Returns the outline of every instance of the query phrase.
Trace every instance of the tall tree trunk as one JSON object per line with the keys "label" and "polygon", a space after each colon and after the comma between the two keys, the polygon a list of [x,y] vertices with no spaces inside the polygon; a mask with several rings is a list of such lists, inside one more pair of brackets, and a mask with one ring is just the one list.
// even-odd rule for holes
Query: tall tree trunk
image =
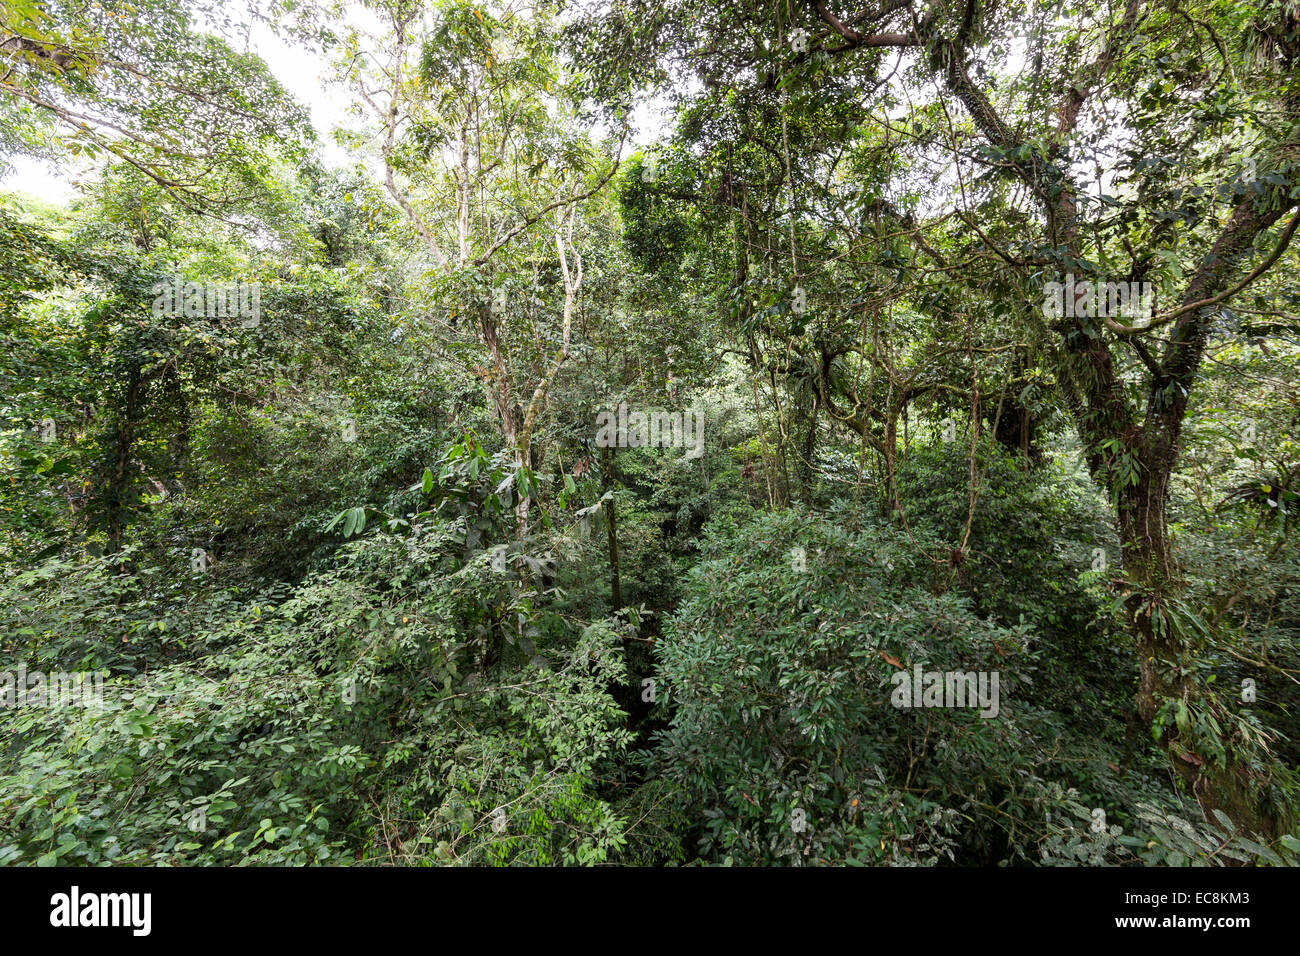
{"label": "tall tree trunk", "polygon": [[[612,494],[605,502],[608,550],[611,571],[610,578],[612,607],[616,611],[623,607],[621,589],[618,547],[616,508]],[[608,447],[601,447],[602,493],[607,494],[614,490],[613,457]]]}
{"label": "tall tree trunk", "polygon": [[108,463],[108,479],[105,486],[104,497],[108,538],[107,553],[114,554],[121,550],[124,532],[127,521],[125,500],[127,496],[130,479],[128,472],[135,441],[135,430],[139,414],[140,392],[143,384],[139,366],[133,366],[129,374]]}
{"label": "tall tree trunk", "polygon": [[809,410],[809,419],[799,460],[801,496],[805,504],[812,506],[813,466],[813,459],[816,449],[816,443],[820,405],[817,389],[810,385],[809,389],[811,406]]}
{"label": "tall tree trunk", "polygon": [[[507,435],[507,441],[516,447],[516,468],[526,464],[532,468],[532,437],[537,421],[553,383],[570,354],[572,322],[577,295],[583,279],[583,266],[581,256],[574,250],[574,268],[570,269],[567,248],[571,248],[576,204],[569,207],[567,221],[567,236],[562,228],[554,234],[565,292],[562,313],[562,340],[560,349],[536,386],[523,414],[516,441],[513,435]],[[527,536],[530,502],[530,497],[522,494],[516,510],[517,520],[517,536],[521,540]]]}
{"label": "tall tree trunk", "polygon": [[1127,582],[1136,586],[1125,599],[1125,612],[1130,630],[1136,641],[1139,658],[1140,680],[1136,703],[1139,716],[1150,727],[1162,700],[1185,699],[1191,690],[1184,667],[1187,648],[1178,634],[1157,628],[1152,615],[1171,591],[1175,583],[1166,526],[1166,480],[1144,469],[1138,481],[1120,494],[1117,509],[1117,523],[1122,549],[1122,564]]}

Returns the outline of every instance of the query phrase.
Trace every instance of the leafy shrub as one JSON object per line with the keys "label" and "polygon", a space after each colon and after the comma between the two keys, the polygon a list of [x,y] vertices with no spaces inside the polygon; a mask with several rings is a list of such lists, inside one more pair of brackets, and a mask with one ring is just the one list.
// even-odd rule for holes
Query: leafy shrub
{"label": "leafy shrub", "polygon": [[[483,548],[464,558],[465,522],[436,519],[405,536],[379,532],[344,547],[334,568],[314,574],[292,590],[248,597],[210,586],[203,601],[187,603],[148,584],[164,577],[160,569],[102,560],[75,569],[58,563],[17,578],[6,592],[21,643],[6,646],[6,660],[24,660],[30,670],[68,668],[73,660],[110,671],[102,709],[0,709],[0,861],[49,863],[336,863],[346,854],[363,861],[597,863],[622,844],[621,823],[595,789],[600,767],[627,743],[623,717],[607,690],[624,679],[618,646],[626,625],[598,622],[575,633],[560,621],[533,616],[518,584],[493,570]],[[133,671],[117,634],[138,627],[172,645],[173,663]],[[501,667],[482,668],[486,634],[493,627],[532,638],[514,638]],[[68,600],[107,609],[61,631]],[[186,620],[185,629],[155,630],[148,618]]]}
{"label": "leafy shrub", "polygon": [[[759,518],[739,528],[718,527],[704,545],[704,559],[691,574],[686,596],[658,649],[665,691],[675,710],[656,756],[661,770],[688,802],[703,859],[741,863],[784,862],[928,863],[979,858],[994,851],[980,829],[1007,812],[998,805],[1044,754],[1032,730],[1041,718],[1024,696],[1031,692],[1036,664],[1028,627],[1003,628],[977,616],[957,592],[936,594],[916,582],[928,579],[923,558],[890,526],[843,510],[831,520],[794,512]],[[982,718],[975,709],[896,708],[891,702],[891,676],[919,664],[924,671],[999,671],[999,709],[995,719]],[[790,552],[796,546],[806,550],[807,571],[800,571]]]}

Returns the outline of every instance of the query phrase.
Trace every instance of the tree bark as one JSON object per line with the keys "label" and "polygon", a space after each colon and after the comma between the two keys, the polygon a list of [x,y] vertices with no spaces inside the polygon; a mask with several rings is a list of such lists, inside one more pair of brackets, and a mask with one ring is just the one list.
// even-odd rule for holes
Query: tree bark
{"label": "tree bark", "polygon": [[[623,606],[621,587],[617,532],[616,506],[612,494],[605,502],[608,550],[610,565],[611,602],[614,611],[620,610]],[[607,494],[613,491],[615,478],[613,471],[613,456],[608,447],[601,447],[602,494]]]}

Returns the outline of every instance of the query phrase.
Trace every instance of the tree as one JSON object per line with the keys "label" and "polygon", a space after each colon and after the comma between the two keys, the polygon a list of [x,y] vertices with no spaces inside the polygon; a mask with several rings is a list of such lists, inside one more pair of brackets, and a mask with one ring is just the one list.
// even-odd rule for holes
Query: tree
{"label": "tree", "polygon": [[[617,152],[609,158],[579,123],[570,81],[555,54],[554,28],[544,7],[527,17],[506,7],[476,6],[458,0],[438,4],[428,13],[424,4],[402,1],[373,4],[384,20],[385,35],[369,37],[354,29],[342,40],[342,70],[378,125],[385,187],[417,232],[434,265],[435,294],[452,299],[450,321],[466,306],[490,361],[482,376],[518,470],[517,532],[521,538],[527,534],[531,497],[525,476],[534,465],[533,430],[556,374],[568,359],[573,310],[582,281],[582,259],[572,243],[582,204],[600,192],[617,167]],[[548,336],[536,322],[536,311],[524,289],[534,286],[545,258],[538,244],[549,233],[562,279],[558,337]],[[544,342],[559,339],[551,360],[541,359]]]}
{"label": "tree", "polygon": [[[702,5],[686,0],[640,22],[628,3],[586,22],[587,37],[600,37],[607,89],[694,73],[713,103],[743,103],[775,113],[783,134],[796,123],[809,131],[804,149],[828,148],[844,136],[831,119],[848,109],[861,125],[879,127],[898,153],[928,160],[954,186],[952,203],[931,210],[909,237],[915,246],[950,218],[975,235],[1001,268],[1016,277],[1000,293],[1038,335],[1097,482],[1110,494],[1123,549],[1123,601],[1141,675],[1136,709],[1168,747],[1174,765],[1206,804],[1250,820],[1257,811],[1240,763],[1225,766],[1220,743],[1197,743],[1187,707],[1224,708],[1195,684],[1193,662],[1204,633],[1179,597],[1179,576],[1167,521],[1167,505],[1187,408],[1217,313],[1284,258],[1297,223],[1295,18],[1287,5],[1273,2],[1255,11],[1218,4],[1164,6],[1131,0],[1115,10],[1068,10],[1055,22],[1046,3],[1017,10],[975,0],[924,5],[905,0],[837,12],[824,0],[771,9],[744,2]],[[1162,305],[1149,320],[1131,321],[1106,309],[1061,315],[1045,326],[1033,322],[1039,290],[1069,274],[1099,281],[1155,281]],[[1019,74],[999,70],[1018,36],[1030,38]],[[962,106],[964,118],[923,91],[931,82]],[[957,281],[980,283],[977,261],[952,272]],[[893,118],[900,82],[911,105]],[[769,146],[773,165],[796,166]],[[833,413],[831,389],[823,388],[823,403]],[[1253,132],[1251,143],[1239,133],[1243,121]]]}
{"label": "tree", "polygon": [[157,183],[189,209],[225,216],[259,194],[264,168],[275,155],[301,156],[303,142],[311,135],[305,111],[292,100],[257,56],[236,51],[225,39],[200,30],[198,20],[229,32],[234,25],[220,3],[142,0],[120,9],[80,0],[15,0],[6,4],[0,34],[0,107],[16,131],[2,147],[57,157],[113,157]]}

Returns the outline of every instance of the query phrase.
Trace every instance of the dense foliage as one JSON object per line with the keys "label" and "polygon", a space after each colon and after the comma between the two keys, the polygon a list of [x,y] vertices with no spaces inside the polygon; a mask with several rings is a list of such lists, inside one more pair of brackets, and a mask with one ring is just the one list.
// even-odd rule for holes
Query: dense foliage
{"label": "dense foliage", "polygon": [[[13,187],[0,195],[0,864],[649,865],[1294,865],[1300,862],[1300,291],[1292,235],[1300,218],[1300,15],[1288,0],[1081,4],[914,0],[876,5],[698,0],[598,4],[391,0],[250,4],[251,23],[319,59],[353,110],[328,149],[229,12],[206,0],[135,0],[130,17],[96,3],[14,0],[0,25],[0,164],[19,154],[80,171],[74,198],[56,207]],[[1154,289],[1145,317],[1059,288],[1067,279]],[[56,703],[52,689],[68,673],[93,677],[89,698]],[[654,141],[630,124],[648,102],[665,106]]]}

